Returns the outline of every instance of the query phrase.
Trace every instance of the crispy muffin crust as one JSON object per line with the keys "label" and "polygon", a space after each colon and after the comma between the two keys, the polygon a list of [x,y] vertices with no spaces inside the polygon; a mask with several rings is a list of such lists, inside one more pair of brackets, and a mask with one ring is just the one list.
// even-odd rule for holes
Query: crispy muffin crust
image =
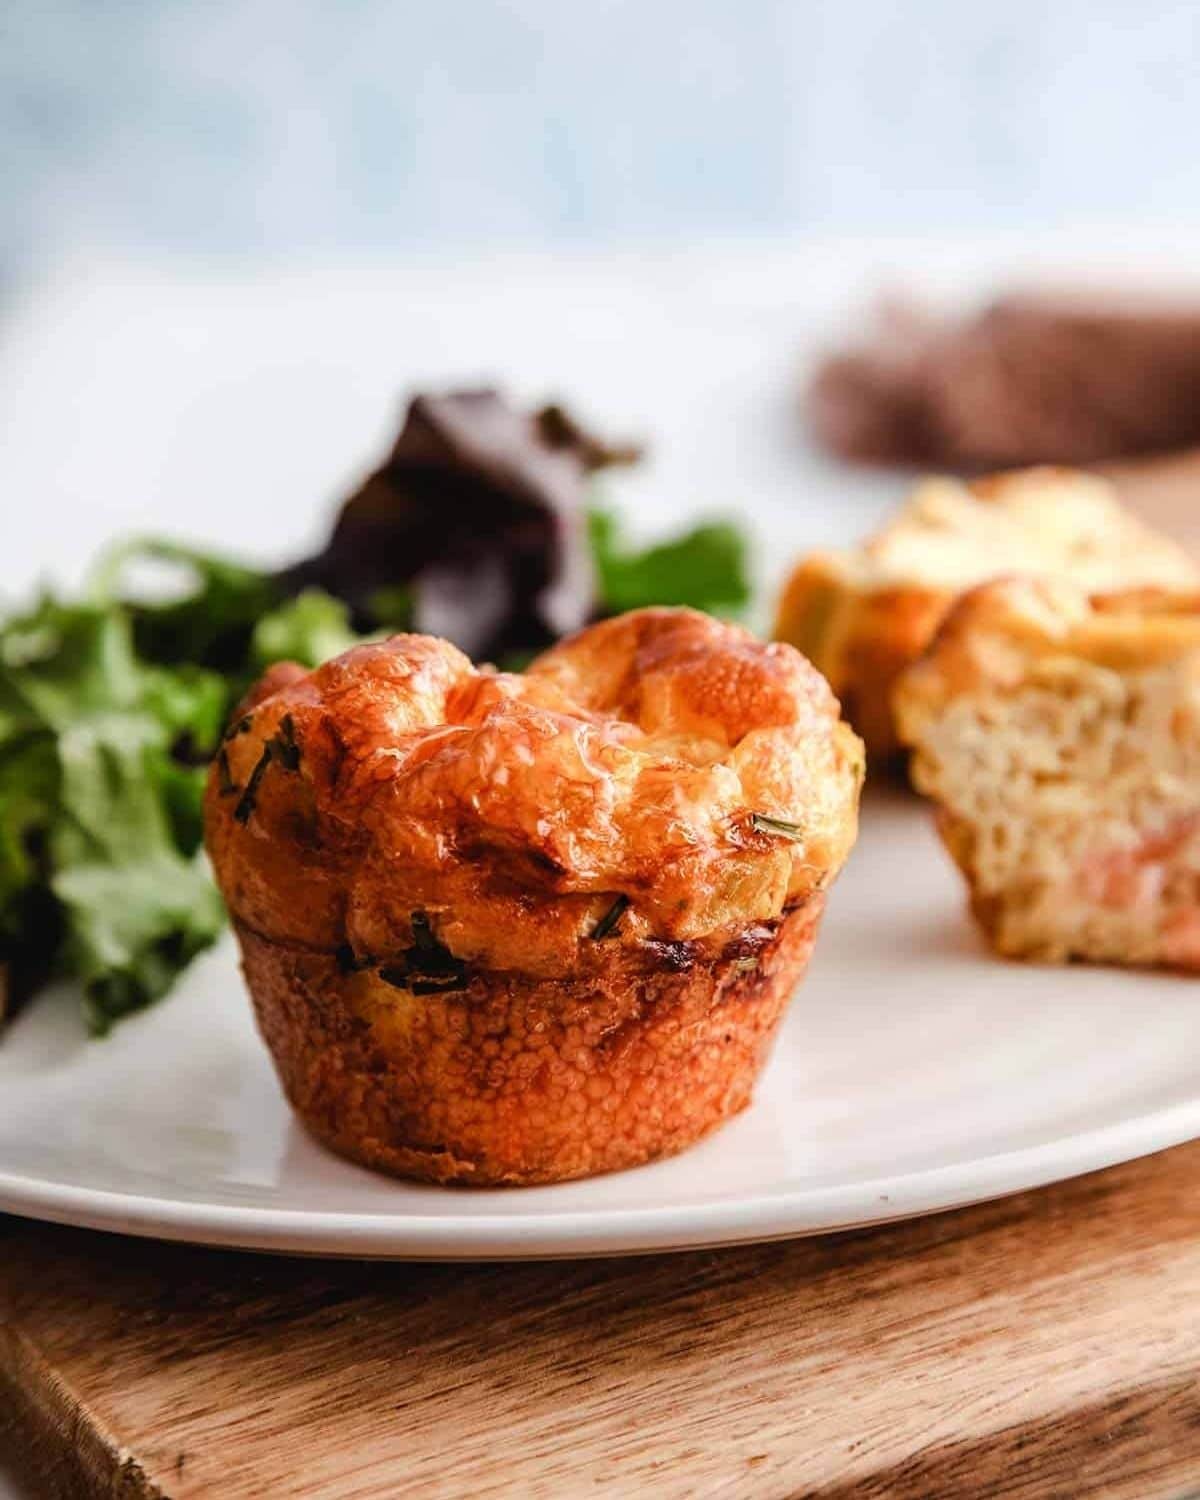
{"label": "crispy muffin crust", "polygon": [[924,658],[901,677],[894,696],[900,733],[913,750],[912,772],[915,785],[937,803],[941,836],[969,882],[972,910],[999,953],[1059,962],[1074,958],[1200,970],[1200,593],[1136,591],[1092,598],[1066,583],[1008,579],[980,587],[954,607]]}
{"label": "crispy muffin crust", "polygon": [[782,593],[774,634],[801,649],[827,677],[873,758],[887,759],[899,749],[891,704],[891,691],[899,674],[922,653],[955,600],[965,591],[996,576],[1017,574],[1069,579],[1091,593],[1142,586],[1188,589],[1200,586],[1200,569],[1175,543],[1151,530],[1123,509],[1110,485],[1097,477],[1060,469],[1038,468],[963,483],[946,478],[923,481],[898,515],[856,549],[812,554],[800,562]]}
{"label": "crispy muffin crust", "polygon": [[237,930],[257,1017],[290,1102],[313,1135],[340,1154],[393,1174],[442,1183],[490,1186],[560,1181],[632,1166],[682,1150],[746,1107],[794,985],[808,963],[824,898],[817,896],[781,920],[748,933],[718,958],[670,952],[655,969],[620,965],[589,979],[537,980],[510,973],[479,971],[459,993],[424,995],[391,986],[375,970],[348,975],[330,954],[269,941],[242,926]]}
{"label": "crispy muffin crust", "polygon": [[321,1139],[375,1166],[441,1181],[526,1182],[601,1171],[676,1150],[745,1104],[788,993],[807,961],[826,886],[841,867],[855,834],[862,753],[824,679],[795,651],[688,610],[643,610],[599,624],[545,653],[521,676],[477,669],[450,644],[415,635],[357,648],[310,674],[276,667],[237,713],[207,786],[207,844],[238,935],[260,1023],[295,1109]]}

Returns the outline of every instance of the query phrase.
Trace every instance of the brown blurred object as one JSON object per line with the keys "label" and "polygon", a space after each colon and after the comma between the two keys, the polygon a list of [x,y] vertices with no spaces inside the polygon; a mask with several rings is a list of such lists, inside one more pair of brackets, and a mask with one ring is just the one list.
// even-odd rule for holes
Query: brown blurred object
{"label": "brown blurred object", "polygon": [[1042,292],[1009,294],[966,318],[942,318],[914,303],[895,300],[882,303],[862,344],[829,356],[818,368],[805,396],[806,419],[818,443],[842,457],[862,462],[931,465],[958,471],[1053,463],[1082,464],[1178,449],[1200,442],[1200,307],[1106,296]]}

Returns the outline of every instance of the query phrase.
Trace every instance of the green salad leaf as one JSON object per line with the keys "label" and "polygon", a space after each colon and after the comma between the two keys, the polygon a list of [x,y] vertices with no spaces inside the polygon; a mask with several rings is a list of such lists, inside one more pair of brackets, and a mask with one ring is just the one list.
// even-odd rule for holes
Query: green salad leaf
{"label": "green salad leaf", "polygon": [[291,660],[312,668],[364,639],[350,627],[348,606],[320,589],[308,588],[261,617],[251,633],[250,656],[255,669],[260,670],[276,661]]}
{"label": "green salad leaf", "polygon": [[[91,592],[99,602],[123,602],[132,617],[137,652],[147,661],[173,666],[187,662],[227,672],[241,672],[246,664],[251,636],[260,619],[284,600],[284,592],[275,576],[248,567],[232,559],[164,539],[143,537],[133,539],[109,550],[92,576]],[[126,582],[140,565],[166,565],[185,585],[175,596],[158,602],[132,596]]]}
{"label": "green salad leaf", "polygon": [[621,537],[620,523],[610,510],[593,507],[588,516],[590,540],[602,604],[607,613],[617,613],[650,605],[687,605],[724,617],[737,616],[749,602],[750,594],[744,539],[738,529],[728,522],[709,522],[668,540],[638,551]]}
{"label": "green salad leaf", "polygon": [[[84,983],[87,1018],[95,1031],[103,1031],[115,1019],[164,995],[180,969],[215,938],[223,923],[220,900],[195,847],[189,850],[200,821],[196,817],[185,831],[172,815],[171,792],[180,790],[161,721],[144,708],[95,716],[78,722],[57,740],[61,774],[61,805],[50,835],[50,888],[64,907],[65,960]],[[190,773],[198,803],[202,771],[197,768]]]}
{"label": "green salad leaf", "polygon": [[44,881],[42,857],[58,797],[59,773],[52,741],[41,735],[24,734],[0,741],[0,953],[9,956],[0,976],[0,1021],[4,1018],[12,982],[28,986],[40,979],[47,957],[57,946],[60,930],[57,906]]}
{"label": "green salad leaf", "polygon": [[[0,632],[0,941],[10,983],[30,982],[53,970],[73,973],[83,981],[87,1016],[94,1030],[164,994],[178,972],[221,929],[221,907],[200,856],[200,807],[205,761],[216,745],[228,700],[222,678],[190,665],[173,674],[142,662],[135,651],[131,617],[118,607],[93,603],[67,605],[45,597],[33,610],[6,622]],[[186,743],[194,764],[179,760],[176,747]]]}
{"label": "green salad leaf", "polygon": [[[83,982],[85,1016],[95,1033],[165,994],[185,966],[220,933],[224,914],[202,854],[202,799],[206,770],[232,706],[260,670],[283,657],[313,666],[355,643],[345,604],[316,589],[285,600],[273,579],[229,561],[165,542],[140,540],[113,552],[94,575],[86,600],[68,604],[46,595],[31,609],[0,622],[0,1011],[55,972]],[[190,590],[163,603],[127,599],[123,594],[129,565],[150,559],[184,566]]]}

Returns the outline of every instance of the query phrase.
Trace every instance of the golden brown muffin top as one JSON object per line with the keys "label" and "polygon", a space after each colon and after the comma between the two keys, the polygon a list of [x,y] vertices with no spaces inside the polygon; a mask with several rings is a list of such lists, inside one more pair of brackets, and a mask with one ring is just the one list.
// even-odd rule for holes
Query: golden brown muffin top
{"label": "golden brown muffin top", "polygon": [[210,778],[206,814],[209,850],[233,916],[270,938],[348,950],[348,962],[380,962],[421,947],[491,967],[552,975],[642,952],[649,960],[667,944],[723,944],[805,899],[837,873],[854,839],[862,751],[823,678],[790,645],[762,643],[743,629],[685,609],[648,609],[594,625],[543,654],[521,675],[476,668],[452,644],[412,634],[355,648],[307,675],[295,666],[273,668],[235,720]]}
{"label": "golden brown muffin top", "polygon": [[985,584],[965,594],[951,610],[924,656],[901,676],[893,697],[902,740],[916,744],[926,723],[958,695],[989,690],[1006,691],[1034,677],[1061,676],[1073,661],[1082,661],[1124,673],[1164,666],[1195,653],[1200,664],[1200,591],[1145,589],[1090,595],[1070,582],[1010,577]]}
{"label": "golden brown muffin top", "polygon": [[872,590],[916,585],[939,591],[958,592],[992,578],[1012,573],[1068,577],[1091,593],[1133,586],[1192,587],[1200,586],[1200,568],[1176,543],[1144,524],[1122,506],[1111,483],[1097,476],[1061,468],[1042,467],[988,476],[967,484],[951,477],[922,480],[901,510],[860,547],[825,555],[829,565],[857,589]]}

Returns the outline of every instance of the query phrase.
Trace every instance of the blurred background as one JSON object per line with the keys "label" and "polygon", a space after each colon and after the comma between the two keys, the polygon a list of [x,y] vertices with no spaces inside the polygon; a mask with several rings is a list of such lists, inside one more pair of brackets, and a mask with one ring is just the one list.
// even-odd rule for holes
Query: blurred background
{"label": "blurred background", "polygon": [[[35,574],[72,575],[111,534],[153,522],[279,556],[311,536],[394,435],[404,395],[421,386],[498,379],[523,399],[561,395],[611,430],[650,439],[650,461],[614,485],[637,525],[653,530],[685,512],[742,513],[768,583],[797,546],[859,531],[907,482],[902,472],[839,465],[800,418],[800,391],[823,351],[862,323],[872,295],[887,288],[973,301],[1033,280],[1115,276],[1154,286],[1186,282],[1200,262],[1200,100],[1194,7],[1171,0],[1044,0],[805,3],[800,0],[600,0],[586,7],[547,0],[447,0],[436,6],[342,0],[125,0],[107,5],[9,0],[0,11],[0,485],[8,530],[0,583],[11,592]],[[787,527],[786,544],[764,546],[764,532]]]}
{"label": "blurred background", "polygon": [[1182,0],[980,0],[852,0],[836,5],[790,0],[599,0],[585,7],[546,0],[445,0],[435,7],[375,0],[125,0],[107,4],[7,0],[0,39],[0,252],[9,268],[98,247],[152,253],[261,256],[691,240],[703,236],[991,229],[1134,220],[1174,227],[1200,218],[1195,8]]}

